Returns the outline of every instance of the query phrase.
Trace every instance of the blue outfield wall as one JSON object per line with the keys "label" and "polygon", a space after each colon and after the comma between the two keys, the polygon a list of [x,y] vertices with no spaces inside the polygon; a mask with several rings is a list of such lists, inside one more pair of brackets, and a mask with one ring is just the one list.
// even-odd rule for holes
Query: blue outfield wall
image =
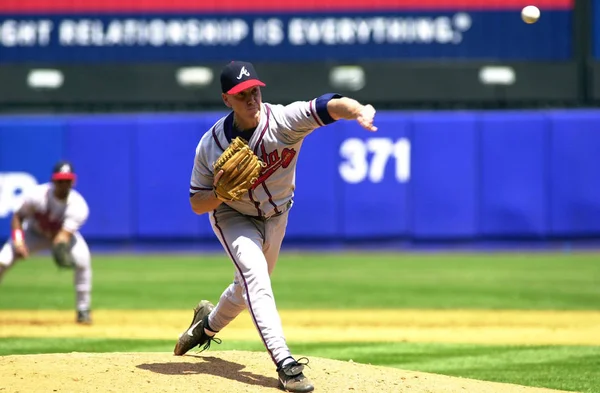
{"label": "blue outfield wall", "polygon": [[[600,110],[548,110],[544,111],[484,112],[380,112],[377,117],[378,133],[365,132],[353,122],[340,122],[317,130],[307,138],[299,156],[295,203],[290,215],[287,239],[306,240],[398,239],[417,240],[537,239],[552,238],[600,237]],[[72,160],[79,175],[76,187],[87,199],[92,213],[82,232],[90,240],[214,239],[207,217],[194,215],[189,208],[188,187],[196,145],[202,135],[223,112],[192,114],[71,115],[67,116],[0,116],[0,235],[8,236],[10,214],[19,201],[21,189],[34,183],[47,181],[52,163],[61,158]]]}

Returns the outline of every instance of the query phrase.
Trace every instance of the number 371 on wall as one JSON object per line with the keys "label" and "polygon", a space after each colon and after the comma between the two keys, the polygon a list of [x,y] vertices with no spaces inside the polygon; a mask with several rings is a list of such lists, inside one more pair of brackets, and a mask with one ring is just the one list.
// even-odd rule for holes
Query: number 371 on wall
{"label": "number 371 on wall", "polygon": [[343,180],[353,184],[362,182],[367,180],[373,183],[379,183],[383,181],[385,175],[385,171],[389,161],[393,161],[393,165],[396,181],[401,183],[408,182],[410,178],[410,141],[406,138],[402,138],[395,140],[388,138],[370,138],[365,140],[357,138],[351,138],[344,141],[340,147],[340,154],[342,161],[339,166],[339,172]]}

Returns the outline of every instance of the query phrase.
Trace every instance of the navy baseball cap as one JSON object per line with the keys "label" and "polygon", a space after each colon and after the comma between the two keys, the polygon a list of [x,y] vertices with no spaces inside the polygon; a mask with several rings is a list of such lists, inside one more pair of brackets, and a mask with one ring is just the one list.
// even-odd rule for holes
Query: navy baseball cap
{"label": "navy baseball cap", "polygon": [[73,167],[71,163],[67,161],[60,161],[54,165],[52,172],[52,181],[59,180],[75,180],[76,176]]}
{"label": "navy baseball cap", "polygon": [[259,80],[258,76],[252,64],[248,62],[238,61],[232,61],[223,68],[220,78],[222,91],[223,93],[232,94],[236,94],[246,89],[256,86],[266,86],[263,82]]}

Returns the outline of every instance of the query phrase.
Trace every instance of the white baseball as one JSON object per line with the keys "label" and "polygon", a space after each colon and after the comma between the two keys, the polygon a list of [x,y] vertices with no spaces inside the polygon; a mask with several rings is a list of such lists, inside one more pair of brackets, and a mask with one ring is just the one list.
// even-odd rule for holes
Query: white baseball
{"label": "white baseball", "polygon": [[540,17],[540,10],[536,6],[530,5],[523,8],[521,14],[522,19],[525,23],[532,24],[536,22]]}

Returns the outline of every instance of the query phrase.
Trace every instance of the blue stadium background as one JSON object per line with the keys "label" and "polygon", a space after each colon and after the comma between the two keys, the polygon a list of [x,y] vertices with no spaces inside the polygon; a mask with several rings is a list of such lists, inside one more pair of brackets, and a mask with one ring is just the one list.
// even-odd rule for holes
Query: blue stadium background
{"label": "blue stadium background", "polygon": [[[550,110],[546,111],[482,112],[383,112],[377,118],[378,134],[367,133],[351,122],[342,122],[319,129],[307,138],[299,159],[296,196],[287,236],[290,240],[397,239],[439,239],[587,237],[600,235],[600,177],[598,154],[600,150],[600,110]],[[189,208],[188,189],[196,143],[221,113],[198,114],[90,115],[71,116],[7,117],[0,120],[0,170],[5,173],[28,172],[40,182],[48,181],[50,167],[58,159],[69,156],[79,172],[77,188],[88,198],[92,214],[82,233],[91,239],[211,239],[212,233],[206,217],[196,217]],[[8,234],[8,216],[1,221],[2,234]]]}

